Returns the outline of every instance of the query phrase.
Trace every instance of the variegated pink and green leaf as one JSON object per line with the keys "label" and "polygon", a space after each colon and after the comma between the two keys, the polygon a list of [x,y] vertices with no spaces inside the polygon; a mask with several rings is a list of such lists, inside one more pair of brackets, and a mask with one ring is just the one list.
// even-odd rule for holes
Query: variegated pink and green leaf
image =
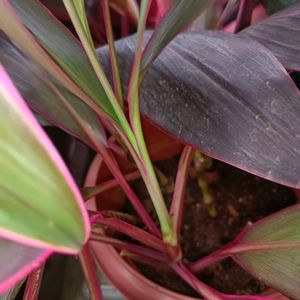
{"label": "variegated pink and green leaf", "polygon": [[82,99],[95,109],[100,108],[110,115],[114,117],[114,111],[101,85],[97,79],[96,75],[83,49],[80,44],[74,37],[39,1],[33,0],[26,1],[8,0],[0,1],[0,29],[4,31],[23,50],[40,64],[55,78],[77,96]]}
{"label": "variegated pink and green leaf", "polygon": [[80,193],[69,172],[58,153],[28,108],[1,65],[0,72],[0,185],[0,236],[21,243],[50,250],[68,253],[77,253],[88,238],[90,227],[88,217]]}
{"label": "variegated pink and green leaf", "polygon": [[20,287],[22,280],[25,280],[26,276],[41,263],[45,261],[50,255],[52,251],[41,249],[35,248],[4,239],[0,239],[0,262],[1,266],[0,271],[0,296],[0,300],[13,300],[17,293]]}
{"label": "variegated pink and green leaf", "polygon": [[[16,86],[29,106],[35,111],[40,114],[52,124],[66,131],[92,147],[93,145],[91,139],[106,145],[106,139],[104,130],[95,112],[91,109],[83,102],[61,85],[44,69],[35,61],[26,55],[18,48],[2,33],[0,33],[0,60]],[[83,129],[81,124],[84,124],[85,130]],[[66,100],[69,106],[65,104]],[[86,131],[90,132],[87,135]]]}

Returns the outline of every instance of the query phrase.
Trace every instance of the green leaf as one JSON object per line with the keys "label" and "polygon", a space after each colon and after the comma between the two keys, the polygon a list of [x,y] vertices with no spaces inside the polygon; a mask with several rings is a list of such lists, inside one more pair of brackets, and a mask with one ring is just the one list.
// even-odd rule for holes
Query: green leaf
{"label": "green leaf", "polygon": [[[0,33],[0,60],[6,69],[8,73],[26,101],[31,108],[43,116],[52,124],[64,130],[73,135],[92,147],[94,147],[91,138],[99,143],[106,144],[106,139],[104,130],[96,114],[83,102],[58,83],[57,81],[32,59],[27,56],[4,36],[5,35]],[[64,100],[68,102],[88,131],[89,137],[83,129],[76,117],[64,103]],[[59,95],[63,96],[63,100]]]}
{"label": "green leaf", "polygon": [[299,274],[300,266],[300,206],[296,205],[268,217],[250,227],[238,240],[238,244],[234,247],[237,252],[232,257],[251,274],[260,280],[264,281],[267,285],[272,287],[281,292],[285,295],[294,299],[300,299],[300,278]]}
{"label": "green leaf", "polygon": [[88,236],[90,228],[87,214],[79,191],[58,153],[18,93],[2,67],[0,71],[0,195],[0,236],[30,245],[68,253],[77,253]]}
{"label": "green leaf", "polygon": [[[107,113],[111,116],[114,116],[114,111],[109,101],[103,88],[97,79],[96,75],[82,47],[69,31],[44,8],[38,1],[32,0],[25,1],[11,0],[6,0],[1,3],[0,16],[0,28],[5,32],[17,43],[29,53],[40,62],[41,55],[44,61],[45,58],[40,49],[33,44],[26,44],[26,40],[25,35],[28,35],[16,19],[11,10],[13,9],[17,16],[34,36],[38,42],[73,81],[87,94]],[[49,71],[49,61],[43,62],[43,66]],[[30,48],[35,47],[35,52]],[[35,57],[36,53],[40,57]],[[60,81],[61,78],[56,78]],[[51,74],[54,76],[53,71]]]}
{"label": "green leaf", "polygon": [[284,9],[293,4],[297,2],[299,2],[299,0],[261,0],[261,2],[266,8],[269,14],[272,14],[280,10]]}
{"label": "green leaf", "polygon": [[207,0],[191,0],[189,1],[183,0],[176,2],[166,14],[161,22],[153,34],[149,41],[143,54],[142,67],[142,73],[144,73],[149,66],[157,57],[164,48],[177,34],[191,23],[206,7],[211,1]]}
{"label": "green leaf", "polygon": [[[81,41],[85,51],[98,79],[106,93],[119,125],[120,125],[130,142],[136,151],[138,151],[135,138],[130,127],[125,115],[118,101],[102,67],[97,56],[97,54],[92,41],[90,37],[90,33],[89,28],[85,29],[81,22],[87,18],[85,12],[80,9],[80,3],[78,2],[83,0],[62,0],[72,21],[74,27]],[[84,31],[87,30],[88,32]]]}
{"label": "green leaf", "polygon": [[74,0],[73,2],[80,20],[86,34],[92,46],[93,44],[92,38],[88,23],[87,18],[85,13],[85,9],[84,0]]}

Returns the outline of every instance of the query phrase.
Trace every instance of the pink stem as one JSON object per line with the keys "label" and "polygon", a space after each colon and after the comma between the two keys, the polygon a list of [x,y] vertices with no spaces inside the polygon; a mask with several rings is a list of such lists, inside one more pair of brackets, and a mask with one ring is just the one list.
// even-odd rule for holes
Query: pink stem
{"label": "pink stem", "polygon": [[226,258],[230,255],[229,254],[225,252],[225,253],[221,251],[223,249],[220,249],[209,255],[203,258],[202,258],[195,262],[190,265],[189,270],[193,273],[197,273],[204,269],[205,268]]}
{"label": "pink stem", "polygon": [[156,260],[162,262],[166,263],[170,261],[166,255],[142,246],[137,245],[132,243],[121,241],[117,239],[112,238],[96,233],[92,233],[90,239],[94,241],[98,241],[100,242],[107,243],[119,249],[124,249],[132,252],[136,254],[148,257]]}
{"label": "pink stem", "polygon": [[104,218],[103,216],[99,215],[98,220],[97,218],[96,223],[98,223],[102,225],[104,225],[112,229],[127,235],[136,240],[156,250],[161,252],[165,252],[166,250],[162,240],[151,234],[135,226],[121,220],[113,218]]}
{"label": "pink stem", "polygon": [[170,267],[185,281],[194,289],[202,295],[205,299],[214,300],[220,300],[224,299],[222,296],[222,294],[215,290],[211,288],[202,282],[196,277],[181,263],[177,264],[171,264]]}
{"label": "pink stem", "polygon": [[204,257],[193,263],[189,266],[189,270],[194,273],[196,273],[200,271],[206,267],[210,265],[218,262],[230,256],[231,254],[232,249],[234,249],[238,245],[238,241],[239,237],[238,238],[229,243],[205,257]]}
{"label": "pink stem", "polygon": [[40,288],[42,280],[44,269],[45,264],[43,263],[37,268],[28,276],[24,294],[23,296],[23,300],[37,300],[38,298]]}
{"label": "pink stem", "polygon": [[86,134],[95,148],[101,156],[106,165],[128,197],[129,200],[135,209],[137,213],[145,224],[149,230],[151,232],[160,237],[160,232],[148,213],[124,177],[112,152],[108,149],[102,144],[96,140],[79,116],[72,106],[65,99],[63,95],[53,86],[53,90],[62,101],[65,107],[72,115],[78,124],[83,130]]}
{"label": "pink stem", "polygon": [[101,145],[98,142],[96,146],[99,153],[104,161],[106,165],[117,181],[127,196],[129,200],[135,209],[137,213],[143,221],[151,233],[157,236],[161,235],[159,230],[142,204],[124,177],[112,153]]}
{"label": "pink stem", "polygon": [[189,167],[194,155],[194,150],[189,146],[185,146],[182,152],[178,167],[173,197],[170,210],[170,214],[172,218],[173,224],[173,228],[175,228],[177,242],[180,235],[181,227],[184,202],[184,196]]}
{"label": "pink stem", "polygon": [[236,299],[253,300],[273,300],[270,298],[262,296],[240,295],[226,295],[219,292],[211,288],[202,282],[196,277],[181,263],[182,264],[177,264],[171,265],[171,266],[180,277],[184,280],[193,288],[201,294],[205,299],[212,300],[232,300]]}
{"label": "pink stem", "polygon": [[116,52],[114,44],[114,39],[112,26],[110,12],[109,4],[109,0],[102,0],[102,4],[104,20],[106,32],[107,40],[109,47],[109,49],[111,64],[113,79],[114,91],[117,98],[122,107],[123,107],[123,103],[122,88],[120,78],[118,63],[116,55]]}
{"label": "pink stem", "polygon": [[90,294],[92,300],[103,300],[103,299],[100,287],[100,283],[97,277],[93,260],[90,253],[89,246],[90,245],[86,244],[79,255],[79,259],[84,275]]}
{"label": "pink stem", "polygon": [[254,7],[254,1],[252,0],[241,0],[240,4],[237,18],[234,32],[236,33],[249,26],[251,23],[252,12]]}
{"label": "pink stem", "polygon": [[[147,257],[124,250],[124,251],[121,252],[121,256],[124,258],[147,265],[153,267],[157,269],[157,268],[165,270],[169,270],[169,268],[165,263],[159,262],[158,261],[151,258]],[[133,267],[135,266],[134,264]]]}
{"label": "pink stem", "polygon": [[[111,179],[104,182],[99,185],[91,187],[84,187],[82,190],[83,194],[88,192],[88,196],[84,198],[87,200],[115,187],[116,187],[119,185],[117,181],[115,179]],[[125,178],[128,182],[133,181],[141,177],[141,176],[139,171],[135,171],[133,172],[128,174],[124,176]]]}
{"label": "pink stem", "polygon": [[108,142],[107,142],[110,149],[114,152],[121,157],[126,157],[126,154],[124,150],[118,145],[115,142],[108,140]]}

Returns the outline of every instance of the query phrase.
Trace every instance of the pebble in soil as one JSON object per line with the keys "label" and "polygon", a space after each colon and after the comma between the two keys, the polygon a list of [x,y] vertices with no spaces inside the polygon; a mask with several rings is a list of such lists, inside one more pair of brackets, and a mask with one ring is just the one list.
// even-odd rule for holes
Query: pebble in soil
{"label": "pebble in soil", "polygon": [[[247,225],[288,206],[295,204],[296,200],[292,190],[272,182],[265,180],[223,163],[214,161],[212,167],[205,175],[209,183],[209,190],[214,200],[213,204],[216,216],[212,217],[211,209],[204,203],[201,190],[194,175],[191,171],[187,184],[181,236],[181,242],[184,258],[190,261],[194,261],[207,255],[234,239]],[[228,258],[227,260],[205,269],[197,276],[204,282],[210,286],[222,292],[230,294],[259,294],[268,288],[248,274],[238,265]],[[139,270],[146,276],[156,282],[172,290],[191,296],[200,296],[173,273],[164,269],[158,269],[138,263]],[[178,158],[173,158],[157,164],[157,168],[168,177],[171,184],[163,189],[166,200],[169,206],[172,195],[172,183],[175,178]],[[155,217],[153,206],[141,181],[136,181],[133,186],[137,193],[143,201],[149,212]]]}

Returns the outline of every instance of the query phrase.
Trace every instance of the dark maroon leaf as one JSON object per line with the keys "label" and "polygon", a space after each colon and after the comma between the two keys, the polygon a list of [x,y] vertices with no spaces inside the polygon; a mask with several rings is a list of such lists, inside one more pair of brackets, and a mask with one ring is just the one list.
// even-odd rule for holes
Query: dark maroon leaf
{"label": "dark maroon leaf", "polygon": [[239,35],[244,37],[248,37],[260,42],[272,51],[285,68],[291,70],[300,70],[300,2],[297,3],[282,11],[269,17],[263,21],[255,25],[249,27],[240,32]]}
{"label": "dark maroon leaf", "polygon": [[44,69],[36,62],[26,55],[10,41],[4,33],[0,31],[0,61],[14,82],[29,106],[41,115],[52,124],[59,127],[83,141],[88,145],[92,146],[90,139],[78,123],[70,111],[63,105],[62,101],[50,87],[54,85],[72,107],[78,116],[89,126],[90,132],[95,139],[101,143],[106,144],[106,139],[104,130],[97,116],[87,105],[61,85]]}
{"label": "dark maroon leaf", "polygon": [[[208,32],[201,34],[181,34],[169,45],[156,61],[146,77],[141,90],[141,112],[155,123],[176,137],[183,140],[199,149],[212,157],[221,160],[262,177],[294,187],[300,187],[300,98],[298,90],[287,73],[271,52],[255,41],[250,42],[240,37],[220,32]],[[121,69],[128,78],[134,48],[134,37],[118,42],[117,47],[120,57]],[[108,55],[108,48],[103,48],[99,53]]]}

